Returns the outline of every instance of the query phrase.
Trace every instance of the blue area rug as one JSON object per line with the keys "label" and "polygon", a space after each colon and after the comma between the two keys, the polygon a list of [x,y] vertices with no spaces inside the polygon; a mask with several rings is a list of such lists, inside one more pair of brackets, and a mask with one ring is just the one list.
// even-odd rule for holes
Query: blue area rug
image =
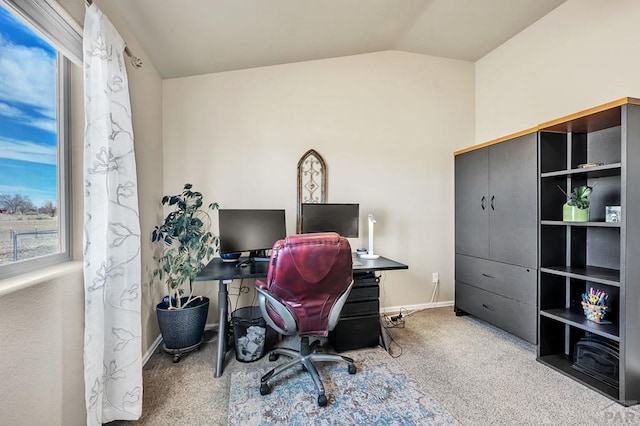
{"label": "blue area rug", "polygon": [[276,363],[262,362],[256,364],[256,370],[234,373],[231,378],[228,423],[232,425],[381,425],[459,425],[456,419],[418,383],[407,376],[401,367],[382,348],[353,352],[348,355],[355,359],[358,370],[355,375],[348,374],[346,364],[338,363],[318,363],[319,369],[329,401],[327,407],[318,407],[315,389],[309,375],[296,368],[284,373],[272,383],[272,392],[262,397],[259,392],[260,377],[271,367],[277,365],[284,357]]}

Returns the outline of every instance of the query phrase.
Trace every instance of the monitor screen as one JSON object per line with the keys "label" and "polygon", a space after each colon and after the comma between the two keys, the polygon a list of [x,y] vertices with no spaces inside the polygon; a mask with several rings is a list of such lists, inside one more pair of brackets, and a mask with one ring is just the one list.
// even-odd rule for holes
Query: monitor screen
{"label": "monitor screen", "polygon": [[350,238],[354,238],[358,237],[359,225],[359,204],[335,204],[327,203],[317,204],[303,203],[301,206],[301,232],[306,233],[329,232],[336,232],[342,236]]}
{"label": "monitor screen", "polygon": [[275,242],[286,237],[285,210],[228,209],[219,209],[219,227],[220,253],[245,252],[256,252],[271,249]]}

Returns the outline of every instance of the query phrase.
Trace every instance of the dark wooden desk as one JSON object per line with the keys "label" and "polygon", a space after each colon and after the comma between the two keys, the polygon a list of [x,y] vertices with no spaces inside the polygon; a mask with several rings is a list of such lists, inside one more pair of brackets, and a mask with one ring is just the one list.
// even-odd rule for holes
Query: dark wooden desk
{"label": "dark wooden desk", "polygon": [[[228,318],[228,290],[227,285],[236,279],[250,278],[251,279],[267,277],[269,262],[265,261],[253,262],[241,267],[235,266],[247,258],[242,258],[237,262],[224,262],[219,258],[215,258],[205,266],[194,281],[219,281],[218,298],[218,344],[215,377],[220,377],[223,372],[227,350]],[[354,252],[353,259],[353,272],[368,272],[409,269],[407,265],[392,260],[381,256],[377,259],[367,260],[359,258]],[[381,326],[381,336],[385,349],[389,349],[384,330]]]}

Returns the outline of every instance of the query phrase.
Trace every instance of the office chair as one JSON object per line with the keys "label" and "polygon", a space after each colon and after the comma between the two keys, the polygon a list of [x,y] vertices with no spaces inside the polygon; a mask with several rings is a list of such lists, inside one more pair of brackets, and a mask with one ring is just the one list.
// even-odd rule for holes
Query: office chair
{"label": "office chair", "polygon": [[263,317],[270,326],[283,335],[297,335],[301,336],[300,351],[283,348],[275,348],[268,357],[272,362],[280,355],[284,355],[292,359],[272,369],[261,378],[260,391],[262,396],[271,392],[269,381],[282,372],[299,365],[310,374],[318,395],[318,406],[326,406],[327,400],[325,390],[314,362],[321,361],[347,362],[349,374],[356,374],[356,369],[353,358],[318,351],[319,341],[315,340],[310,344],[310,337],[326,337],[337,323],[343,306],[349,294],[353,282],[352,271],[352,257],[350,245],[347,239],[335,233],[316,233],[290,236],[275,243],[272,249],[267,277],[267,281],[256,280],[255,284]]}

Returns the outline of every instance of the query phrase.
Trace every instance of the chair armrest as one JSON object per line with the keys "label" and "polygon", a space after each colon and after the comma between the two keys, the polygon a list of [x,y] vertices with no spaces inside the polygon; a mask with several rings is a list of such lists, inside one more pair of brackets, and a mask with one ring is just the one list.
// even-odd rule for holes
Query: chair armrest
{"label": "chair armrest", "polygon": [[[286,305],[271,294],[264,283],[256,279],[255,284],[258,296],[259,305],[264,319],[269,325],[281,334],[290,335],[297,333],[297,324],[293,315]],[[267,308],[267,304],[280,318],[284,324],[280,325],[276,324],[269,314]],[[259,284],[264,284],[263,286]]]}
{"label": "chair armrest", "polygon": [[255,286],[256,288],[265,289],[265,290],[269,288],[268,287],[266,281],[261,280],[257,279],[255,281]]}

